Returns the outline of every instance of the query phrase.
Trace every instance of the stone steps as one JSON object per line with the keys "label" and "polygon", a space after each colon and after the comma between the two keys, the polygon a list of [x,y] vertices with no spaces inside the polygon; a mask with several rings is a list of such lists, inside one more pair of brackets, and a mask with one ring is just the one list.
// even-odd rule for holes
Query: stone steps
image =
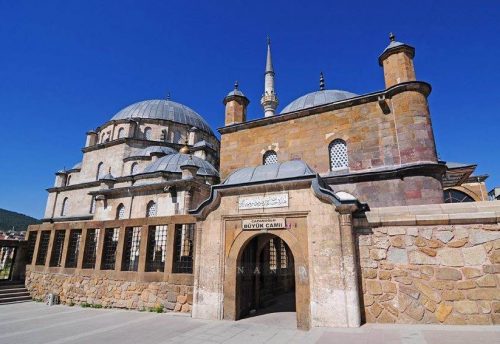
{"label": "stone steps", "polygon": [[22,283],[16,282],[8,282],[0,284],[0,304],[9,304],[21,302],[31,301],[32,299],[28,291]]}

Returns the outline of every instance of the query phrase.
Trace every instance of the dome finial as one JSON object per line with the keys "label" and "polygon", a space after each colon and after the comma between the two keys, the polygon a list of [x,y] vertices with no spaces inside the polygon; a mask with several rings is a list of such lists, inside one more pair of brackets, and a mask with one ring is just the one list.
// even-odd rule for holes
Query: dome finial
{"label": "dome finial", "polygon": [[171,100],[171,96],[170,92],[167,92],[166,100],[169,100],[167,101]]}
{"label": "dome finial", "polygon": [[239,84],[237,80],[236,80],[234,84],[234,89],[237,90],[238,90]]}
{"label": "dome finial", "polygon": [[323,72],[320,72],[320,89],[322,92],[325,88],[325,82]]}
{"label": "dome finial", "polygon": [[190,152],[190,150],[188,146],[188,138],[186,137],[184,144],[184,145],[179,151],[180,153],[185,154],[189,154]]}
{"label": "dome finial", "polygon": [[267,40],[266,38],[267,44],[268,45],[272,44],[271,43],[270,37],[271,36],[267,35]]}
{"label": "dome finial", "polygon": [[395,41],[395,37],[396,38],[394,34],[391,32],[390,31],[389,36],[391,42]]}

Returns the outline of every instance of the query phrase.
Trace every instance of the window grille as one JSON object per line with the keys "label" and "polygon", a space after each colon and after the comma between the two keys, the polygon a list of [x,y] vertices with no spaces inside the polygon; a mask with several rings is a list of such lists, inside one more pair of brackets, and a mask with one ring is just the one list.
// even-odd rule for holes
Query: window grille
{"label": "window grille", "polygon": [[98,246],[99,235],[100,229],[88,229],[87,231],[85,243],[84,254],[82,265],[82,268],[89,269],[94,269],[95,267],[96,258],[97,254]]}
{"label": "window grille", "polygon": [[114,270],[115,268],[116,254],[116,250],[118,245],[119,233],[119,228],[107,228],[105,230],[104,237],[102,258],[101,265],[101,270]]}
{"label": "window grille", "polygon": [[53,246],[52,247],[52,251],[50,259],[49,266],[54,267],[61,267],[62,265],[62,257],[65,235],[66,230],[57,230],[55,233]]}
{"label": "window grille", "polygon": [[50,238],[50,231],[42,231],[41,234],[40,240],[37,257],[36,260],[36,265],[45,265],[46,256],[47,256],[48,249]]}
{"label": "window grille", "polygon": [[33,231],[29,233],[28,239],[27,250],[26,263],[28,264],[32,264],[33,257],[36,244],[36,243],[38,232],[34,231]]}
{"label": "window grille", "polygon": [[121,220],[121,219],[125,219],[125,206],[122,204],[120,204],[117,209],[116,219]]}
{"label": "window grille", "polygon": [[96,180],[99,180],[103,175],[103,164],[104,163],[100,162],[97,167],[96,176]]}
{"label": "window grille", "polygon": [[443,192],[444,194],[444,202],[447,203],[453,203],[470,202],[474,202],[474,199],[470,196],[460,191],[452,189],[448,189]]}
{"label": "window grille", "polygon": [[147,205],[146,217],[152,217],[156,216],[157,212],[157,206],[155,202],[154,201],[150,201]]}
{"label": "window grille", "polygon": [[282,239],[280,239],[280,267],[283,269],[287,269],[288,267],[288,257],[286,247],[286,245]]}
{"label": "window grille", "polygon": [[68,198],[66,198],[68,197],[64,198],[61,206],[61,211],[60,216],[65,216],[67,211],[67,206]]}
{"label": "window grille", "polygon": [[146,260],[146,271],[150,272],[153,271],[163,272],[165,263],[166,252],[167,234],[167,225],[160,225],[156,226],[149,226]]}
{"label": "window grille", "polygon": [[91,200],[90,209],[91,210],[89,210],[91,214],[95,213],[95,196],[92,196]]}
{"label": "window grille", "polygon": [[347,147],[346,142],[340,139],[336,139],[330,143],[329,147],[330,163],[330,169],[332,170],[344,168],[348,168],[348,160]]}
{"label": "window grille", "polygon": [[275,244],[274,239],[271,239],[270,238],[268,247],[269,251],[269,269],[272,271],[276,271],[277,267],[276,247]]}
{"label": "window grille", "polygon": [[267,165],[274,164],[278,163],[277,153],[273,150],[272,150],[265,152],[265,154],[263,156],[263,165]]}
{"label": "window grille", "polygon": [[118,138],[120,139],[125,137],[125,130],[124,128],[120,128],[118,132]]}
{"label": "window grille", "polygon": [[192,273],[193,269],[194,230],[195,226],[194,224],[176,224],[175,227],[174,248],[173,271],[175,273]]}
{"label": "window grille", "polygon": [[152,138],[152,129],[150,127],[146,127],[144,131],[144,135],[146,140],[151,140]]}
{"label": "window grille", "polygon": [[77,266],[78,257],[79,253],[79,248],[81,240],[82,231],[79,229],[72,229],[70,232],[69,242],[68,245],[68,249],[65,268],[76,268]]}
{"label": "window grille", "polygon": [[133,175],[137,173],[138,171],[138,163],[134,162],[131,166],[131,170],[130,174]]}
{"label": "window grille", "polygon": [[137,271],[138,269],[139,258],[140,250],[141,227],[133,227],[131,228],[126,228],[124,242],[124,248],[122,262],[122,271]]}

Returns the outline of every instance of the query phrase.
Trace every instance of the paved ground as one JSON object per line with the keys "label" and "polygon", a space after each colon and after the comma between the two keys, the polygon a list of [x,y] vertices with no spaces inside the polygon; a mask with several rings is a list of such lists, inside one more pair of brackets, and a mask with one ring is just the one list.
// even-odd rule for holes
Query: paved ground
{"label": "paved ground", "polygon": [[441,344],[474,343],[500,343],[500,326],[450,326],[428,325],[367,325],[354,329],[336,329],[316,328],[307,332],[295,329],[295,313],[276,313],[245,319],[237,322],[196,320],[182,315],[149,313],[143,312],[100,309],[86,309],[78,307],[56,306],[48,307],[43,304],[32,302],[0,306],[0,344],[15,343],[102,343],[109,344],[118,343],[122,344],[175,343],[287,343],[367,343],[371,344],[414,343],[437,343]]}

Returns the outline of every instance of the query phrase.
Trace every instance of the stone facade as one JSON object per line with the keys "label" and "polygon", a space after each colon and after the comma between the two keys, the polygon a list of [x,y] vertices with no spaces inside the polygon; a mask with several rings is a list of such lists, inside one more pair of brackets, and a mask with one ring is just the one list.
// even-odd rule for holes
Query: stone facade
{"label": "stone facade", "polygon": [[[359,99],[347,100],[339,103],[233,125],[219,129],[221,133],[221,177],[225,178],[235,169],[262,164],[264,152],[272,149],[277,153],[278,161],[302,160],[327,179],[331,185],[342,183],[339,179],[350,176],[349,183],[353,195],[362,201],[379,206],[432,203],[442,203],[443,199],[440,179],[443,171],[437,162],[433,133],[426,97],[430,91],[428,84],[413,82],[415,83],[396,86],[379,94],[389,106],[390,112],[386,113],[377,100],[377,95],[372,95]],[[329,144],[335,139],[341,139],[346,142],[349,161],[348,169],[343,171],[331,171],[330,164]],[[428,166],[428,172],[420,171],[413,173],[387,173],[398,169],[415,170],[424,165]],[[397,195],[392,199],[385,199],[383,205],[376,196],[378,191]],[[371,190],[362,183],[372,182],[376,190]],[[364,179],[360,180],[362,174]]]}
{"label": "stone facade", "polygon": [[[163,307],[166,311],[191,312],[193,289],[193,271],[180,273],[174,269],[176,251],[175,246],[177,225],[188,225],[194,223],[194,217],[182,215],[177,216],[142,219],[107,221],[91,221],[34,225],[30,226],[28,233],[37,232],[36,242],[32,260],[27,266],[25,285],[34,299],[44,299],[48,293],[55,293],[63,304],[79,304],[86,303],[99,306],[143,310],[143,309]],[[167,230],[162,254],[161,271],[151,271],[147,269],[148,251],[155,242],[151,242],[150,232],[157,226],[166,226]],[[126,258],[126,244],[125,231],[131,228],[140,228],[136,271],[127,271],[122,263]],[[110,228],[119,228],[116,247],[113,256],[114,262],[112,268],[102,266],[105,254],[104,231]],[[94,268],[84,268],[87,232],[95,227],[100,229],[95,256]],[[51,233],[43,263],[37,262],[41,245],[41,232]],[[78,242],[78,246],[72,253],[70,247],[71,234],[72,230],[81,230],[81,236]],[[65,231],[64,241],[59,251],[56,247],[55,232]],[[69,257],[76,253],[72,259],[77,263],[74,267],[68,265]]]}
{"label": "stone facade", "polygon": [[59,301],[63,304],[84,304],[99,305],[103,307],[144,310],[162,307],[165,311],[190,312],[192,305],[192,286],[178,285],[166,282],[143,282],[131,280],[114,280],[107,277],[98,277],[58,274],[29,271],[26,277],[26,285],[33,299],[44,299],[49,292],[59,296]]}
{"label": "stone facade", "polygon": [[[443,205],[441,209],[426,207],[373,209],[373,216],[368,212],[368,221],[358,220],[357,226],[359,259],[361,268],[364,317],[366,322],[392,323],[495,324],[500,324],[500,225],[497,219],[499,206],[494,207],[488,202],[482,202],[482,212],[475,203],[468,206],[455,204]],[[421,225],[417,225],[412,219],[421,218]],[[370,222],[377,223],[373,227]]]}

